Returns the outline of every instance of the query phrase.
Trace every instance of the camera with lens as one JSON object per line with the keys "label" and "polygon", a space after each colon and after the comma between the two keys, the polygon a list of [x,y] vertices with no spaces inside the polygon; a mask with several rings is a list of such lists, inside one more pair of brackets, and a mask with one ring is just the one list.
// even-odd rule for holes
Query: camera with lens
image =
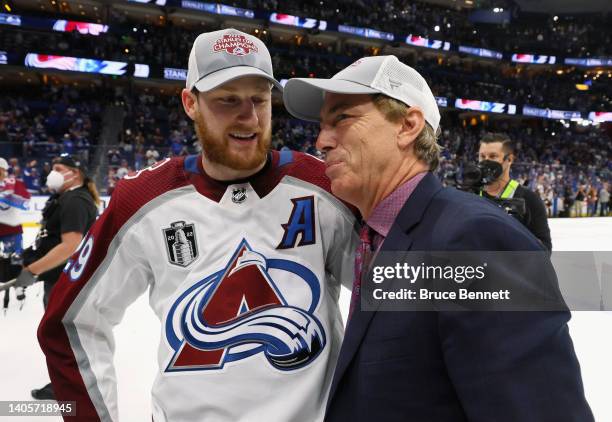
{"label": "camera with lens", "polygon": [[[492,183],[498,179],[502,174],[503,170],[501,164],[495,161],[489,160],[485,160],[478,163],[468,163],[464,166],[461,181],[457,180],[456,185],[458,189],[480,195],[483,191],[484,186]],[[482,195],[486,198],[493,202],[501,208],[507,213],[522,221],[526,214],[526,206],[524,198],[494,198],[487,195]]]}

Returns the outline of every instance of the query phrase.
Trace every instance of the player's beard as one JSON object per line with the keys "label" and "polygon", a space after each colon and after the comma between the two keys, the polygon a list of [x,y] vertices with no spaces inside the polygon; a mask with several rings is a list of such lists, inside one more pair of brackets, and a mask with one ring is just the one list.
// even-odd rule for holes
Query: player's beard
{"label": "player's beard", "polygon": [[204,154],[208,160],[235,170],[250,170],[256,168],[262,164],[265,160],[271,144],[271,127],[265,133],[258,135],[257,145],[254,152],[247,155],[240,155],[229,150],[229,140],[225,138],[220,138],[212,134],[209,130],[203,118],[198,114],[194,120],[194,125],[197,137],[202,146]]}

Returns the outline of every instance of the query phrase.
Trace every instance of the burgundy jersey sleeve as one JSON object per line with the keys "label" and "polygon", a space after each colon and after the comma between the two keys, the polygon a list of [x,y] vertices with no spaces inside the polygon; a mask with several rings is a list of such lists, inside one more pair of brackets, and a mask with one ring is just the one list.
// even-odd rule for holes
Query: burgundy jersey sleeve
{"label": "burgundy jersey sleeve", "polygon": [[121,319],[126,308],[147,289],[152,276],[145,257],[140,252],[136,242],[141,242],[132,229],[146,211],[147,206],[159,196],[187,184],[181,158],[163,161],[119,182],[108,207],[92,227],[64,268],[64,272],[51,292],[48,306],[38,329],[38,339],[46,358],[50,376],[57,401],[76,401],[77,421],[116,420],[118,415],[115,376],[113,365],[114,341],[112,329]]}

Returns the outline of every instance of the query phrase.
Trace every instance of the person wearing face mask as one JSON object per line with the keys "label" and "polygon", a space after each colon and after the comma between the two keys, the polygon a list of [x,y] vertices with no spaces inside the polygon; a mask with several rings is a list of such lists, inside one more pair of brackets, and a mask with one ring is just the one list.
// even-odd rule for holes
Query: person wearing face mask
{"label": "person wearing face mask", "polygon": [[[17,279],[15,286],[25,288],[37,281],[44,280],[44,292],[43,301],[45,310],[49,303],[51,290],[60,276],[68,258],[74,253],[84,236],[95,221],[100,200],[95,184],[87,175],[85,166],[78,160],[69,155],[62,155],[54,161],[52,170],[47,177],[47,185],[52,194],[46,203],[42,213],[41,228],[36,238],[34,247],[26,249],[24,253],[24,267]],[[41,400],[56,399],[50,383],[42,388],[31,390],[32,397]]]}
{"label": "person wearing face mask", "polygon": [[524,199],[525,209],[519,220],[533,235],[541,241],[548,250],[552,251],[552,244],[545,206],[538,194],[522,186],[517,180],[511,179],[510,171],[514,158],[514,152],[511,140],[507,135],[500,133],[488,133],[480,140],[479,157],[480,166],[485,168],[497,177],[485,184],[480,192],[481,196],[490,199]]}

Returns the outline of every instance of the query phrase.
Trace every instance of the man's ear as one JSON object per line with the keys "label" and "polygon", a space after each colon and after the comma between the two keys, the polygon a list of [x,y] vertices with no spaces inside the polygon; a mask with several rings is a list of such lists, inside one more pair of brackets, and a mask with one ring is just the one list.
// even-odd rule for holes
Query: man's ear
{"label": "man's ear", "polygon": [[405,149],[411,145],[425,127],[425,122],[422,110],[418,107],[410,107],[401,121],[400,131],[398,135],[398,145],[400,149]]}
{"label": "man's ear", "polygon": [[181,93],[182,104],[187,115],[193,120],[196,118],[198,111],[197,95],[187,89],[183,89]]}

